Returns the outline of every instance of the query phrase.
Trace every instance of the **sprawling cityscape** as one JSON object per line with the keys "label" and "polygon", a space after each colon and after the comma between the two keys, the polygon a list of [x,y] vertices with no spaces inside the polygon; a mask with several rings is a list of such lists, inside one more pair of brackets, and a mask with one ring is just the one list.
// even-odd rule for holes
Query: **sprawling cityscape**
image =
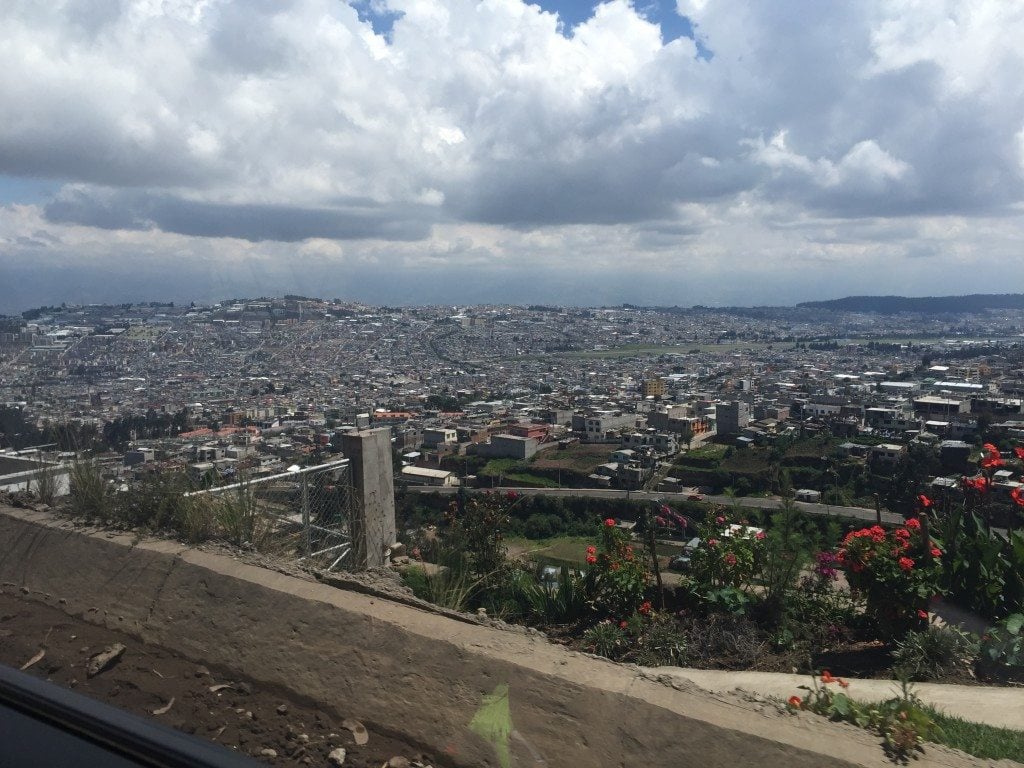
{"label": "sprawling cityscape", "polygon": [[[672,474],[662,469],[712,438],[719,446],[761,448],[795,436],[829,435],[828,458],[865,461],[883,477],[912,446],[924,446],[941,458],[947,477],[932,480],[955,484],[983,435],[1024,436],[1024,317],[1019,310],[994,310],[968,314],[881,314],[802,307],[753,310],[480,306],[391,308],[293,297],[226,301],[210,306],[135,305],[43,307],[5,320],[0,345],[5,450],[11,455],[45,444],[46,454],[97,449],[113,479],[131,479],[158,466],[221,475],[270,473],[338,451],[337,435],[352,428],[389,427],[402,480],[420,484],[459,484],[467,473],[492,485],[503,458],[520,462],[500,478],[506,484],[683,491],[683,486],[709,486],[706,492],[778,491],[778,476],[769,480],[757,469],[713,476],[681,463]],[[810,471],[803,490],[835,495],[835,503],[854,504],[857,493],[829,486],[828,474]],[[1007,478],[1000,490],[1007,493],[1020,484]]]}

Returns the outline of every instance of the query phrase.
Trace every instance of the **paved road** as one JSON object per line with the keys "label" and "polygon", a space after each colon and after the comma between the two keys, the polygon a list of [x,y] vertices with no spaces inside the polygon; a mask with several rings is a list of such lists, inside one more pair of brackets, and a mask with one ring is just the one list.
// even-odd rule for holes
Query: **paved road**
{"label": "paved road", "polygon": [[[489,490],[500,492],[512,491],[526,495],[532,495],[626,499],[631,501],[686,500],[690,494],[640,491],[628,491],[613,489],[540,488],[499,487],[492,489],[466,489],[470,492]],[[802,502],[795,502],[797,507],[811,514],[855,518],[873,522],[877,519],[875,510],[858,507],[851,507]],[[745,497],[730,497],[722,495],[711,495],[703,497],[706,503],[728,506],[735,505],[768,509],[777,509],[782,501],[777,498]],[[455,494],[458,489],[453,487],[409,486],[407,490],[418,493]],[[900,514],[882,511],[882,521],[888,523],[900,523],[904,520]]]}

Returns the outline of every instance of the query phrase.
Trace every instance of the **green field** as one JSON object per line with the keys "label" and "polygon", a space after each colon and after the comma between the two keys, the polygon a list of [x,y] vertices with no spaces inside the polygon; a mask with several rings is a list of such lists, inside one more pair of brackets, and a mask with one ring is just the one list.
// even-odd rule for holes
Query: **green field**
{"label": "green field", "polygon": [[536,454],[529,464],[539,469],[558,469],[589,473],[599,465],[608,462],[611,451],[618,447],[605,444],[595,444],[575,443],[569,445],[565,448],[552,448]]}
{"label": "green field", "polygon": [[595,538],[574,536],[564,536],[550,539],[536,540],[515,537],[511,537],[506,540],[510,554],[527,559],[550,564],[566,564],[577,566],[585,565],[586,547],[595,543]]}

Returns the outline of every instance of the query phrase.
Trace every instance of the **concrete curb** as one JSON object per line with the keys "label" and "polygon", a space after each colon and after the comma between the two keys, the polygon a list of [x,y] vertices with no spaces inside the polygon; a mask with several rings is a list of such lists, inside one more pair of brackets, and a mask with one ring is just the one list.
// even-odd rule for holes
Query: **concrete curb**
{"label": "concrete curb", "polygon": [[[1024,731],[1024,688],[915,683],[912,689],[924,702],[947,714],[972,722]],[[798,687],[812,685],[811,677],[803,675],[757,672],[738,672],[667,667],[651,668],[652,673],[690,682],[709,692],[724,693],[738,690],[785,700],[790,696],[807,694]],[[849,686],[844,692],[857,701],[876,702],[898,695],[899,685],[895,681],[847,678]]]}

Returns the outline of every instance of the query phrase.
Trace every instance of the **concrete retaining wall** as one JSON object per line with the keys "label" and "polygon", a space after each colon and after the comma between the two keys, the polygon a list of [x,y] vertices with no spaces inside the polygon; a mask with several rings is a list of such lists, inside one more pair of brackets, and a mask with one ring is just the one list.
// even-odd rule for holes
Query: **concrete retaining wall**
{"label": "concrete retaining wall", "polygon": [[[246,565],[224,555],[192,550],[170,541],[134,541],[126,536],[77,532],[40,513],[0,509],[0,578],[4,591],[45,602],[91,622],[103,624],[173,650],[196,661],[234,671],[263,684],[285,688],[322,705],[358,715],[379,730],[401,733],[458,766],[500,766],[494,747],[467,727],[487,695],[507,683],[514,733],[509,766],[731,766],[748,764],[783,768],[888,765],[876,738],[848,726],[834,726],[810,715],[786,716],[760,711],[738,699],[719,698],[694,688],[679,690],[642,677],[637,670],[573,653],[535,637],[459,622],[399,604]],[[949,751],[933,748],[916,765],[961,767],[981,764]]]}

